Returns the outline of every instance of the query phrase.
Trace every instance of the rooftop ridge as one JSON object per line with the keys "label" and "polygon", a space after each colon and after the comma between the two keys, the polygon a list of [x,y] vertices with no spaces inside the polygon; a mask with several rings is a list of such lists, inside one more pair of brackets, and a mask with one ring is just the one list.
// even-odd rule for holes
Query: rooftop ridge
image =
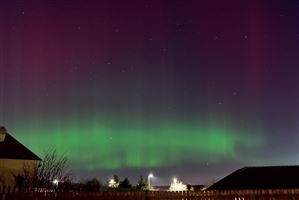
{"label": "rooftop ridge", "polygon": [[7,159],[26,160],[42,160],[38,156],[21,143],[12,136],[11,134],[7,133],[4,141],[0,143],[0,159]]}

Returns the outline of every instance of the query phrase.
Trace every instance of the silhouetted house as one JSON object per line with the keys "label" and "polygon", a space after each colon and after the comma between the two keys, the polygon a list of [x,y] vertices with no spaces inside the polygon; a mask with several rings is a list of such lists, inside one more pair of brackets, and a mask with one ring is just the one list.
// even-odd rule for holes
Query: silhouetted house
{"label": "silhouetted house", "polygon": [[8,133],[4,127],[0,127],[0,193],[4,193],[18,189],[23,185],[25,176],[33,176],[35,171],[40,163],[41,159],[27,148],[19,142]]}
{"label": "silhouetted house", "polygon": [[207,190],[263,190],[284,189],[282,190],[289,189],[299,189],[299,166],[271,166],[267,167],[245,167],[238,170],[229,175],[207,188]]}

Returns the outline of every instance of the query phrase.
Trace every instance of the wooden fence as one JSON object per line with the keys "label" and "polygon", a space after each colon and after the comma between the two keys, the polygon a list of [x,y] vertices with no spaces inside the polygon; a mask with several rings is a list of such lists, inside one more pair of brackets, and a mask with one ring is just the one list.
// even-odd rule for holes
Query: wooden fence
{"label": "wooden fence", "polygon": [[299,189],[289,189],[287,190],[241,190],[219,191],[190,192],[95,192],[91,193],[83,192],[28,192],[8,193],[2,196],[1,200],[299,200]]}

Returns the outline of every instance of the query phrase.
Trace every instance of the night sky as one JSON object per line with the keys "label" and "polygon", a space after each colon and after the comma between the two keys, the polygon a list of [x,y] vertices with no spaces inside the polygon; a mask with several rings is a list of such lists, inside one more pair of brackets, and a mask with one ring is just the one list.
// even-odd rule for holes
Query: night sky
{"label": "night sky", "polygon": [[103,182],[116,173],[122,178],[127,177],[133,182],[141,175],[146,176],[152,171],[156,176],[152,184],[169,184],[172,177],[176,176],[185,182],[195,184],[208,184],[243,166],[262,165],[296,165],[299,161],[299,0],[94,0],[36,0],[0,0],[0,124],[5,126],[12,135],[41,157],[47,149],[52,148],[68,156],[73,174],[79,179],[96,176]]}

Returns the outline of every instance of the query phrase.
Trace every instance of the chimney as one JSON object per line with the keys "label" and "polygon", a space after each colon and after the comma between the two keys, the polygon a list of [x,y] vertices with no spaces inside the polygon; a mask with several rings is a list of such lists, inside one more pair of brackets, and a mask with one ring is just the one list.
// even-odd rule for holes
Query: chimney
{"label": "chimney", "polygon": [[0,142],[3,142],[5,140],[6,132],[6,128],[3,126],[1,126],[0,129]]}

